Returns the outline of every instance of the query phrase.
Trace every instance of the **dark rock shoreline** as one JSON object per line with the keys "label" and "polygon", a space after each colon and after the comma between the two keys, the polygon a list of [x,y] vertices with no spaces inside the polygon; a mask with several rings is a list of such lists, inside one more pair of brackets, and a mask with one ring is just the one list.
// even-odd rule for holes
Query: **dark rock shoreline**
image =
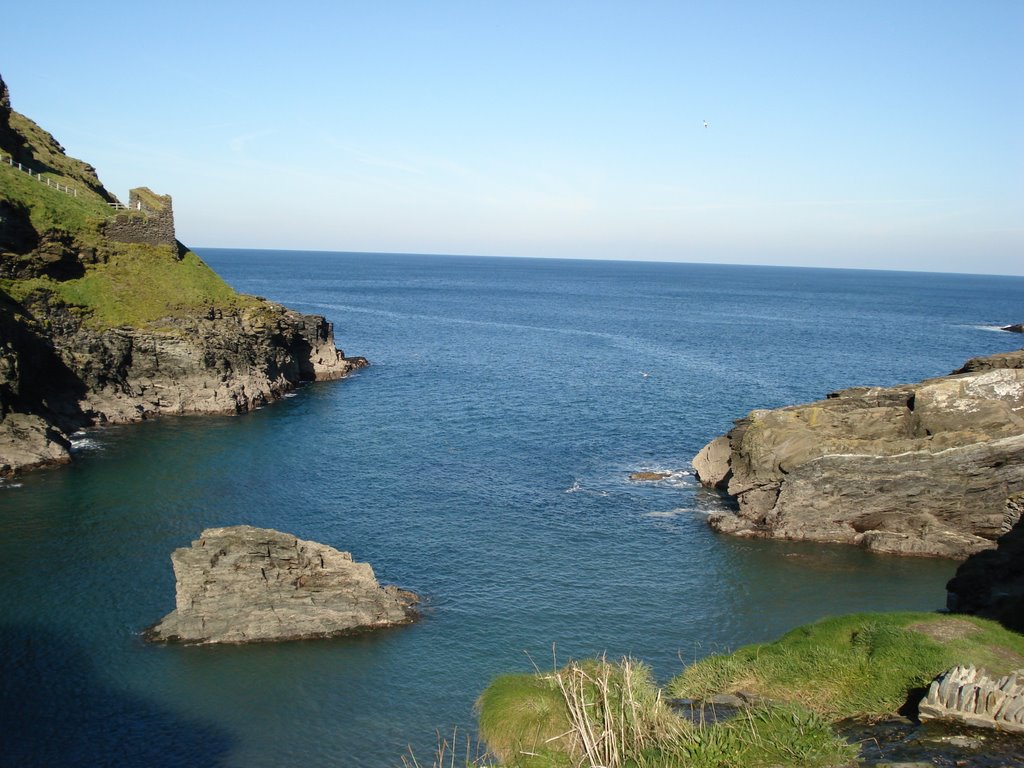
{"label": "dark rock shoreline", "polygon": [[348,358],[334,346],[333,326],[321,316],[303,315],[267,301],[257,308],[168,319],[159,330],[116,328],[99,331],[88,328],[64,310],[56,309],[43,321],[0,311],[0,406],[0,476],[70,461],[70,433],[96,424],[133,422],[170,414],[240,413],[265,405],[306,382],[339,379],[368,364],[364,358]]}

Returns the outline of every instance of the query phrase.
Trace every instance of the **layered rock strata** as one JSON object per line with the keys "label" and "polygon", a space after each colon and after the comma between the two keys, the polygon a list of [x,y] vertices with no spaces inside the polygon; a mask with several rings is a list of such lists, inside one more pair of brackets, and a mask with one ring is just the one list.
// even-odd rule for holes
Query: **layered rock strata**
{"label": "layered rock strata", "polygon": [[854,544],[879,552],[961,558],[995,546],[995,540],[1017,522],[1006,499],[1024,490],[1024,350],[972,360],[949,376],[893,387],[855,387],[830,394],[824,401],[772,410],[753,410],[726,435],[715,439],[701,450],[692,463],[702,483],[725,491],[737,501],[738,511],[713,513],[709,519],[715,530],[740,535]]}
{"label": "layered rock strata", "polygon": [[171,557],[176,580],[176,609],[145,633],[148,640],[190,643],[240,643],[328,637],[409,623],[415,619],[416,595],[393,587],[380,587],[370,564],[354,562],[350,553],[273,530],[244,526],[206,529],[190,547],[175,550]]}
{"label": "layered rock strata", "polygon": [[1024,734],[1024,669],[997,679],[989,677],[983,669],[977,669],[972,666],[957,666],[945,672],[932,682],[925,697],[919,704],[919,718],[923,721],[939,719],[955,721],[974,727],[993,728],[1006,731]]}

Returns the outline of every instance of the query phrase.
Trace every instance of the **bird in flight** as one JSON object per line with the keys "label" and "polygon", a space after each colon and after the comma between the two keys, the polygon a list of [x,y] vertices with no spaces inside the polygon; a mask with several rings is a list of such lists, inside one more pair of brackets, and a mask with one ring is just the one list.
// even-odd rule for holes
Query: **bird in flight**
{"label": "bird in flight", "polygon": [[709,124],[707,120],[704,120],[703,122],[703,126],[705,129],[709,127]]}

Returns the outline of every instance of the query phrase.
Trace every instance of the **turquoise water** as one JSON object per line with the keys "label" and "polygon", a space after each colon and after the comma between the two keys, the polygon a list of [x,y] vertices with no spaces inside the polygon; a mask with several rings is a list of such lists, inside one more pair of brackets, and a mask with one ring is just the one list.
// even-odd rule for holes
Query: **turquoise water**
{"label": "turquoise water", "polygon": [[[424,763],[439,732],[472,732],[474,700],[492,676],[574,656],[635,654],[664,681],[695,657],[774,637],[799,623],[855,610],[940,608],[954,562],[877,557],[853,549],[723,538],[708,531],[703,516],[721,500],[698,488],[687,471],[692,454],[748,410],[816,398],[844,385],[897,383],[947,373],[969,357],[1017,348],[1022,338],[991,329],[1023,318],[1024,278],[719,266],[219,250],[201,250],[201,255],[234,286],[332,319],[339,345],[374,364],[345,381],[312,385],[290,398],[247,416],[181,418],[92,431],[80,444],[74,466],[31,475],[0,490],[1,764],[159,766],[397,765],[408,744]],[[242,523],[271,527],[330,544],[372,563],[380,579],[423,594],[424,619],[412,627],[340,640],[219,648],[147,646],[138,634],[174,606],[170,553],[209,526]],[[642,468],[674,471],[669,481],[631,484],[628,473]]]}

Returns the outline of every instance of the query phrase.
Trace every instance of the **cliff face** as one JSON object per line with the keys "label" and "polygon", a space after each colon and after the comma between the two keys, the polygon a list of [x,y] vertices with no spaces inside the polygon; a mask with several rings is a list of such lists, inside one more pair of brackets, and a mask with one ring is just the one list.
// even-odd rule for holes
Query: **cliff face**
{"label": "cliff face", "polygon": [[860,387],[833,393],[826,400],[786,408],[756,411],[737,421],[734,430],[708,444],[693,461],[702,483],[725,491],[737,500],[738,512],[712,514],[710,521],[715,530],[740,535],[856,544],[875,551],[960,558],[995,546],[995,540],[1015,525],[1020,510],[1006,499],[1024,490],[1024,352],[1020,351],[973,360],[949,376],[890,388]]}
{"label": "cliff face", "polygon": [[[304,382],[339,378],[367,363],[363,358],[347,358],[335,347],[332,325],[320,316],[302,315],[265,300],[237,294],[196,257],[170,235],[157,244],[136,241],[128,245],[108,204],[113,200],[88,165],[66,157],[57,142],[28,119],[11,110],[6,87],[0,79],[0,151],[15,164],[0,163],[0,475],[70,460],[69,433],[96,423],[133,421],[163,414],[243,412],[271,401]],[[168,197],[165,208],[149,214],[144,207],[130,214],[144,230],[150,216],[170,216]]]}

